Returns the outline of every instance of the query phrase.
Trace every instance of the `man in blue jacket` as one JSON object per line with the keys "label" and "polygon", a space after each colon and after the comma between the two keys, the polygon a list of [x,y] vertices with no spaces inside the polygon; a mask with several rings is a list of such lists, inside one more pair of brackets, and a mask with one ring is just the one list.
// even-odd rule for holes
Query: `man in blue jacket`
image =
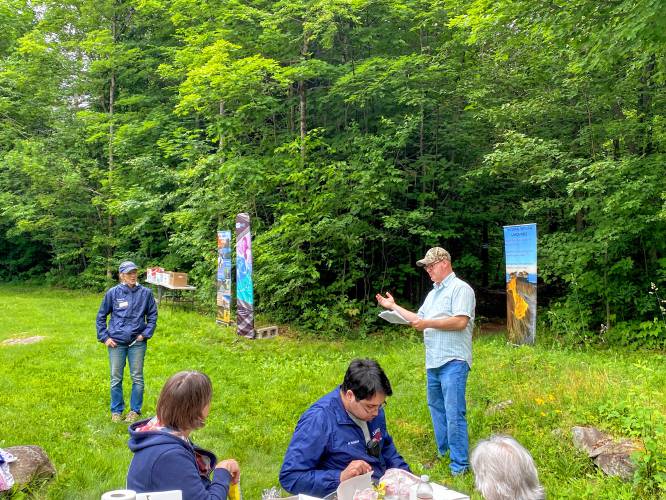
{"label": "man in blue jacket", "polygon": [[306,494],[322,498],[336,490],[341,481],[372,471],[372,478],[378,480],[388,468],[410,469],[397,450],[387,430],[384,411],[387,396],[392,395],[391,385],[383,370],[376,361],[369,359],[356,359],[351,362],[344,377],[343,384],[317,401],[301,416],[285,455],[279,477],[281,485],[292,494]]}
{"label": "man in blue jacket", "polygon": [[122,386],[124,368],[127,360],[129,364],[132,387],[130,401],[130,409],[125,418],[125,422],[133,422],[138,419],[141,413],[144,388],[143,367],[148,338],[152,337],[155,329],[158,315],[155,301],[151,291],[137,283],[137,267],[133,262],[125,261],[119,265],[120,283],[107,291],[99,309],[96,320],[98,342],[106,344],[109,356],[111,387],[111,405],[112,421],[117,422],[121,421],[125,405]]}

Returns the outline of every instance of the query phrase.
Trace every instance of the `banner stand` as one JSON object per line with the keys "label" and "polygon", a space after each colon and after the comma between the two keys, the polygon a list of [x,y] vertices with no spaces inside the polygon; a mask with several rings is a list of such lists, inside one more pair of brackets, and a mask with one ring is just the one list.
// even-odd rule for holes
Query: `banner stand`
{"label": "banner stand", "polygon": [[526,344],[533,345],[535,341],[537,312],[537,224],[520,224],[522,225],[504,226],[506,265],[507,322],[508,342],[517,345]]}
{"label": "banner stand", "polygon": [[245,213],[239,213],[236,218],[236,264],[237,316],[237,335],[249,338],[255,338],[253,300],[253,283],[252,278],[253,264],[250,225],[250,216]]}
{"label": "banner stand", "polygon": [[217,305],[216,322],[228,326],[232,324],[231,315],[231,231],[217,231],[218,266],[217,267],[217,284],[216,301]]}

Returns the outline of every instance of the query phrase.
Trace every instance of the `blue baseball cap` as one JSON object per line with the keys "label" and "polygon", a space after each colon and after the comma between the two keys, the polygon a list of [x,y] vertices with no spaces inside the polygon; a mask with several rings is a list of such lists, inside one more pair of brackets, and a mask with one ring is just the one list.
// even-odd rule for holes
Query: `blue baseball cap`
{"label": "blue baseball cap", "polygon": [[138,270],[138,266],[132,262],[130,261],[125,261],[120,264],[119,269],[119,273],[127,273],[134,270]]}

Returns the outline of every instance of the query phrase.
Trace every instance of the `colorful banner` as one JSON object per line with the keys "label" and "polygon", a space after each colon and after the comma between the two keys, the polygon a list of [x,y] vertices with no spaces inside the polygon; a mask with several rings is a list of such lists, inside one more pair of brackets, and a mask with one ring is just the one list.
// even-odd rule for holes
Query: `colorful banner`
{"label": "colorful banner", "polygon": [[250,228],[250,219],[249,215],[245,213],[237,214],[236,221],[236,284],[237,296],[237,334],[251,338],[255,338],[253,307],[253,290],[252,273],[253,265]]}
{"label": "colorful banner", "polygon": [[504,231],[506,263],[507,319],[508,338],[511,343],[534,345],[536,329],[537,285],[537,229],[536,224],[522,224],[524,225],[504,226]]}
{"label": "colorful banner", "polygon": [[216,322],[228,325],[231,323],[231,271],[232,267],[231,258],[231,231],[217,231],[218,264],[217,269],[217,292],[216,297],[217,307]]}

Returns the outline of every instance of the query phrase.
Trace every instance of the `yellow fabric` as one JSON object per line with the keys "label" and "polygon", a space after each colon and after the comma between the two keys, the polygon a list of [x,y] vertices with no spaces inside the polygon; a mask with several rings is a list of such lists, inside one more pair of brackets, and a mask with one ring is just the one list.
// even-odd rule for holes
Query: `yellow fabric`
{"label": "yellow fabric", "polygon": [[231,483],[230,486],[228,493],[228,500],[241,500],[242,498],[240,490],[240,484],[238,483]]}

